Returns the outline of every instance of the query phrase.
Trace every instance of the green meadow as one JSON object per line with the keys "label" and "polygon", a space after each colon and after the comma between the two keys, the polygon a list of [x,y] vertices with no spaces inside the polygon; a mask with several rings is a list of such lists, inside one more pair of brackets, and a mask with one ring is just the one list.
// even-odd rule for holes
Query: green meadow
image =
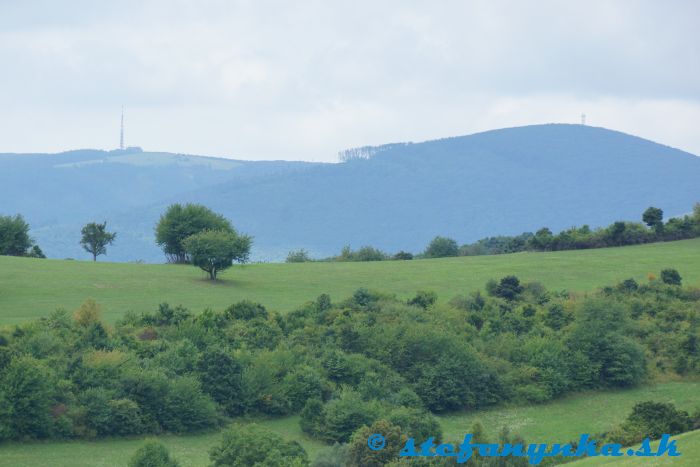
{"label": "green meadow", "polygon": [[181,304],[197,312],[206,308],[221,309],[244,298],[260,302],[270,309],[286,312],[322,293],[329,293],[333,299],[345,298],[360,286],[392,293],[400,297],[409,297],[419,289],[434,290],[442,301],[481,288],[488,279],[514,274],[524,281],[538,280],[551,289],[584,292],[631,277],[643,282],[649,273],[657,274],[662,268],[673,267],[680,272],[686,284],[700,284],[700,239],[603,249],[405,261],[361,262],[323,262],[288,264],[252,264],[236,266],[222,274],[220,281],[210,282],[199,269],[185,265],[116,263],[0,257],[0,324],[12,324],[44,316],[60,306],[72,311],[89,297],[102,304],[104,321],[113,322],[127,311],[153,311],[159,303]]}

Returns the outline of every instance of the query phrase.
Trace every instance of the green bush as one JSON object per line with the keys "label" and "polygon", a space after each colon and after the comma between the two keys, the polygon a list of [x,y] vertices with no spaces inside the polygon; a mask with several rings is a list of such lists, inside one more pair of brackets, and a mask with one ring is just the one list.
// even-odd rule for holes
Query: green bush
{"label": "green bush", "polygon": [[307,453],[297,442],[286,442],[280,436],[267,429],[256,424],[241,425],[236,424],[224,431],[222,442],[210,450],[210,458],[212,466],[239,467],[259,466],[274,467],[284,467],[291,466],[300,467],[309,465]]}
{"label": "green bush", "polygon": [[178,467],[179,463],[171,457],[166,447],[162,444],[156,441],[146,441],[133,455],[130,459],[128,465],[130,467]]}

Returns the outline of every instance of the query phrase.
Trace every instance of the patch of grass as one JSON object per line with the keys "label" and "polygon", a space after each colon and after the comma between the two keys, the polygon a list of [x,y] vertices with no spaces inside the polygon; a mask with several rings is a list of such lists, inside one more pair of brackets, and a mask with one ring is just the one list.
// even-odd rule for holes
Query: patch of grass
{"label": "patch of grass", "polygon": [[678,269],[687,284],[700,284],[700,238],[674,242],[615,248],[543,253],[521,253],[505,255],[426,260],[347,263],[254,264],[234,267],[223,274],[220,282],[207,281],[202,272],[191,266],[92,262],[0,257],[0,324],[12,324],[44,316],[60,306],[73,311],[87,298],[93,298],[103,306],[103,320],[113,322],[129,310],[139,312],[156,310],[159,303],[181,304],[196,312],[207,308],[222,309],[241,299],[257,301],[274,310],[286,312],[325,292],[337,300],[347,297],[356,289],[362,287],[393,293],[402,298],[410,297],[419,289],[436,291],[441,301],[484,287],[487,280],[513,274],[525,281],[536,280],[553,290],[565,289],[584,292],[631,277],[646,282],[648,273],[658,274],[661,269],[671,267]]}
{"label": "patch of grass", "polygon": [[[677,457],[662,456],[657,458],[645,457],[599,457],[586,459],[573,463],[571,467],[591,467],[601,465],[612,465],[621,467],[628,466],[664,466],[669,465],[681,467],[696,467],[700,465],[700,430],[681,434],[671,439],[676,440],[677,450],[681,455]],[[658,447],[659,441],[651,443],[653,449]],[[634,448],[638,449],[639,445]]]}
{"label": "patch of grass", "polygon": [[672,402],[679,408],[691,412],[700,406],[700,381],[683,381],[662,383],[621,391],[593,391],[570,396],[542,405],[507,407],[483,410],[461,414],[453,414],[440,417],[446,440],[461,440],[477,420],[481,422],[488,436],[495,440],[500,429],[504,426],[508,426],[512,433],[518,433],[529,443],[564,443],[578,439],[582,433],[594,434],[609,431],[627,417],[635,403],[650,400],[665,402]]}
{"label": "patch of grass", "polygon": [[[83,441],[12,443],[0,444],[0,466],[25,467],[36,466],[69,467],[103,467],[126,466],[130,458],[146,438],[122,438],[93,441]],[[182,466],[209,466],[209,450],[221,441],[221,432],[182,436],[169,435],[148,437],[158,440],[167,446],[172,456],[178,460]],[[312,459],[324,445],[320,442],[308,438],[299,427],[299,416],[255,421],[289,440],[295,440],[301,443]]]}

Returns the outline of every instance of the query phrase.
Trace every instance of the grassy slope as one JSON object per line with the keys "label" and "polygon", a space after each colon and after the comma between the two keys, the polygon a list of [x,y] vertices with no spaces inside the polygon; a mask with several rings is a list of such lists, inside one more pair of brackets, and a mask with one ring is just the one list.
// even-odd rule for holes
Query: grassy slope
{"label": "grassy slope", "polygon": [[623,391],[596,391],[574,395],[542,405],[497,408],[462,414],[456,414],[440,417],[446,439],[454,440],[459,439],[467,432],[475,421],[480,421],[489,437],[495,439],[500,428],[507,425],[513,433],[520,433],[527,442],[540,443],[565,443],[579,438],[582,433],[594,434],[608,431],[625,419],[636,402],[648,400],[672,402],[681,409],[691,412],[696,408],[700,408],[700,382],[683,381],[662,383]]}
{"label": "grassy slope", "polygon": [[[681,455],[677,457],[671,457],[665,456],[658,458],[620,457],[600,457],[583,460],[570,465],[577,467],[591,467],[599,465],[610,465],[622,467],[627,466],[665,466],[669,465],[681,467],[697,467],[700,463],[700,429],[692,432],[682,434],[675,437],[677,449]],[[651,444],[654,449],[658,446],[658,441]]]}
{"label": "grassy slope", "polygon": [[662,268],[673,267],[679,270],[686,283],[700,284],[700,238],[676,242],[617,248],[545,253],[523,253],[507,255],[396,262],[349,263],[255,264],[235,267],[222,276],[223,280],[215,283],[205,280],[200,271],[188,266],[104,263],[0,257],[0,324],[14,323],[46,315],[58,306],[73,310],[86,298],[94,298],[104,306],[103,319],[114,321],[126,311],[152,311],[161,302],[184,305],[197,312],[208,307],[221,309],[243,298],[256,300],[273,309],[287,311],[323,293],[329,293],[335,299],[343,298],[359,287],[376,288],[405,297],[420,289],[436,290],[442,300],[482,287],[488,279],[514,273],[524,280],[538,280],[550,288],[585,291],[629,277],[645,280],[648,272],[657,273]]}
{"label": "grassy slope", "polygon": [[[467,433],[475,420],[479,419],[492,438],[502,426],[507,424],[513,432],[521,433],[528,442],[567,442],[578,437],[581,433],[591,433],[608,429],[623,420],[635,402],[646,400],[673,401],[678,407],[688,410],[700,405],[700,382],[683,381],[666,383],[624,391],[584,393],[540,406],[501,408],[480,411],[475,413],[440,417],[446,440],[457,440]],[[47,465],[58,467],[67,466],[125,466],[128,459],[141,443],[140,439],[117,439],[91,442],[54,442],[25,444],[9,443],[0,446],[0,466],[13,466],[17,467]],[[220,434],[214,433],[194,436],[164,436],[158,437],[185,466],[205,466],[208,461],[208,450],[220,440]],[[295,439],[301,442],[313,458],[322,445],[305,437],[300,431],[297,417],[286,418],[259,422],[288,439]],[[696,463],[689,463],[685,465],[700,465],[700,435],[679,445],[686,461],[695,459]]]}

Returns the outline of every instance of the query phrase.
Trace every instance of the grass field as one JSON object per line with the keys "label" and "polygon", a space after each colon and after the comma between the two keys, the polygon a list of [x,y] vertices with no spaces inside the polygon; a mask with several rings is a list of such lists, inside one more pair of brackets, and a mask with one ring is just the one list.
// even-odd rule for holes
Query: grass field
{"label": "grass field", "polygon": [[[621,457],[601,457],[586,459],[572,464],[572,467],[591,467],[601,465],[612,465],[621,467],[648,466],[696,467],[700,465],[700,429],[692,432],[686,433],[673,437],[676,441],[678,451],[681,455],[677,457],[671,457],[665,456],[657,458]],[[655,442],[651,444],[654,449],[658,446],[659,442]]]}
{"label": "grass field", "polygon": [[[464,414],[456,414],[440,417],[446,440],[453,441],[461,439],[476,420],[481,421],[488,435],[494,438],[501,426],[508,425],[512,432],[522,434],[527,442],[567,442],[578,437],[583,433],[593,433],[607,430],[623,420],[636,402],[647,400],[668,401],[674,402],[679,408],[690,410],[700,405],[700,382],[690,381],[664,383],[624,391],[594,392],[584,393],[547,404],[527,407],[505,407]],[[32,443],[7,443],[0,446],[0,466],[12,466],[21,467],[47,465],[58,467],[107,466],[125,466],[130,456],[142,443],[142,439],[114,439],[116,440]],[[182,466],[203,466],[208,464],[208,450],[220,440],[220,433],[190,436],[164,436],[158,437],[181,462]],[[286,438],[300,441],[312,458],[316,455],[323,445],[304,436],[300,430],[297,416],[259,422]],[[687,461],[693,459],[697,462],[678,465],[700,465],[700,436],[696,436],[678,444]]]}
{"label": "grass field", "polygon": [[329,293],[333,299],[343,299],[359,287],[376,288],[406,298],[418,289],[434,290],[442,300],[483,287],[488,279],[515,273],[522,280],[538,280],[550,288],[586,291],[630,277],[646,281],[647,274],[668,267],[678,268],[686,283],[700,284],[700,239],[616,248],[544,253],[523,253],[495,256],[469,257],[427,260],[349,263],[254,264],[235,267],[222,275],[222,281],[206,281],[202,272],[190,266],[109,263],[0,257],[0,324],[15,323],[46,315],[59,306],[72,310],[87,298],[95,298],[103,307],[103,318],[111,323],[127,311],[152,311],[162,302],[181,304],[197,312],[205,308],[221,309],[243,298],[257,301],[272,309],[285,312],[323,293]]}

